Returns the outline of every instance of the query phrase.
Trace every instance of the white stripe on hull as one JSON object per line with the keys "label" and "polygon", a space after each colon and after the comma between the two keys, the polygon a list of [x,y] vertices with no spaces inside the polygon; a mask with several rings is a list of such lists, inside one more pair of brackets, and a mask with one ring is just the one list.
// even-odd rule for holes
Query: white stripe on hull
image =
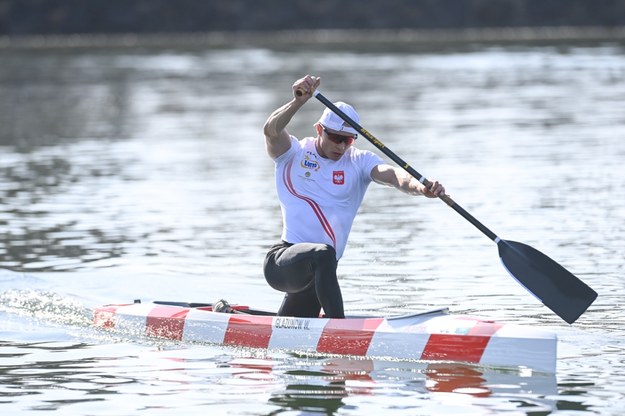
{"label": "white stripe on hull", "polygon": [[427,314],[388,318],[351,318],[345,319],[299,318],[238,314],[215,313],[210,310],[144,303],[118,306],[113,305],[95,309],[94,324],[126,333],[163,337],[191,342],[199,342],[309,352],[415,360],[468,362],[497,367],[525,367],[542,372],[555,373],[556,363],[557,338],[554,333],[535,328],[494,322],[471,317],[449,315],[444,311],[435,311]]}

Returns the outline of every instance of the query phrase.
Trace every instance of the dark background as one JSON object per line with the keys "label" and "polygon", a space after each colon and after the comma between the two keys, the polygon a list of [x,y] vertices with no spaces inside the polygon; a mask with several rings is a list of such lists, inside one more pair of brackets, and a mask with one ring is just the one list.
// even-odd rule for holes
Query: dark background
{"label": "dark background", "polygon": [[202,0],[0,0],[0,35],[131,33],[177,33],[222,31],[241,32],[312,29],[466,29],[471,28],[591,26],[596,27],[608,27],[625,26],[625,0]]}

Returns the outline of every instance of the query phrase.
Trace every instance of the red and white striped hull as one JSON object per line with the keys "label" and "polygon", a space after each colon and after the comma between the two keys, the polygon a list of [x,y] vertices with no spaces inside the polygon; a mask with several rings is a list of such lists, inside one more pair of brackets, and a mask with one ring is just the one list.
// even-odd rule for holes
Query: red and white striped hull
{"label": "red and white striped hull", "polygon": [[541,329],[495,322],[472,317],[449,315],[445,309],[427,313],[388,318],[376,317],[337,319],[315,318],[302,318],[216,313],[208,307],[186,307],[147,303],[136,303],[124,305],[109,305],[97,308],[94,312],[94,322],[96,326],[133,334],[140,334],[184,341],[307,352],[373,357],[390,357],[396,359],[466,362],[495,367],[523,367],[542,372],[555,373],[557,338],[554,333]]}

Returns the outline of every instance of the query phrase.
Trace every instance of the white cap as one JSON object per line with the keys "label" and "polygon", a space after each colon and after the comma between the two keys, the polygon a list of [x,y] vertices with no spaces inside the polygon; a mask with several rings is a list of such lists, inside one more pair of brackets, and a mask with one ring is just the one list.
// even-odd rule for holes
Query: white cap
{"label": "white cap", "polygon": [[[330,109],[326,108],[323,112],[318,122],[327,128],[334,131],[341,132],[347,132],[356,135],[359,133]],[[357,123],[361,122],[358,114],[351,105],[339,101],[333,104],[342,111],[350,118]]]}

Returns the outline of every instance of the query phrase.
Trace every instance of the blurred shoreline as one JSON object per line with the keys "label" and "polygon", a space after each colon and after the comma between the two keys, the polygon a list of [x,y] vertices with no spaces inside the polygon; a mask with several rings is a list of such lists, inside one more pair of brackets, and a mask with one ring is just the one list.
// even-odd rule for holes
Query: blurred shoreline
{"label": "blurred shoreline", "polygon": [[267,32],[214,32],[127,34],[13,35],[0,36],[0,49],[94,48],[155,47],[176,47],[180,46],[215,47],[245,45],[276,47],[298,44],[324,45],[331,44],[350,45],[365,44],[369,46],[402,43],[425,46],[431,45],[483,43],[500,43],[504,44],[525,43],[538,43],[615,41],[621,43],[625,41],[625,27],[569,27],[486,28],[417,30],[413,29],[345,30],[338,29],[316,30],[291,30]]}

